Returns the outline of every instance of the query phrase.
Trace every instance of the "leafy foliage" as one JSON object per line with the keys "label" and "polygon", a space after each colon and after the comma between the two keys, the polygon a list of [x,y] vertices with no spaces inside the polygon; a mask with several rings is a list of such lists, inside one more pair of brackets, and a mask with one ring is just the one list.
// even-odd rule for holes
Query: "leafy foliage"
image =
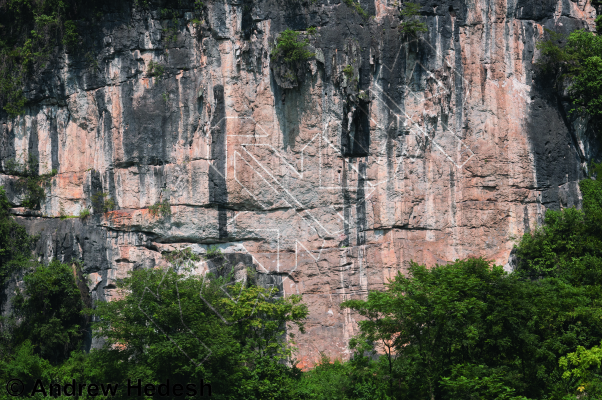
{"label": "leafy foliage", "polygon": [[390,394],[402,399],[447,398],[462,398],[462,393],[480,393],[483,398],[517,398],[521,396],[536,398],[562,393],[566,390],[558,362],[560,357],[576,349],[578,345],[590,346],[602,337],[600,295],[585,287],[575,287],[556,279],[533,282],[520,279],[518,275],[507,275],[500,266],[491,266],[484,259],[469,259],[429,269],[413,263],[407,278],[399,274],[389,285],[386,292],[370,292],[367,301],[353,300],[344,303],[367,318],[360,323],[361,332],[357,343],[378,345],[380,349],[391,347],[392,358]]}
{"label": "leafy foliage", "polygon": [[23,0],[7,0],[0,3],[0,59],[0,104],[11,117],[15,117],[23,112],[26,101],[23,91],[23,87],[26,79],[36,72],[45,68],[54,47],[53,41],[58,41],[69,47],[75,46],[79,39],[75,22],[67,18],[77,9],[77,0],[47,0],[43,1]]}
{"label": "leafy foliage", "polygon": [[223,256],[223,255],[220,248],[217,246],[209,246],[207,249],[206,255],[205,255],[207,259],[220,258],[224,257]]}
{"label": "leafy foliage", "polygon": [[[37,379],[44,379],[46,382],[51,381],[53,368],[52,364],[35,352],[35,347],[28,339],[22,343],[9,355],[5,357],[0,357],[0,380],[7,382],[11,379],[18,379],[23,382],[26,394],[31,392]],[[2,393],[0,398],[8,400],[11,397],[4,397],[6,393]]]}
{"label": "leafy foliage", "polygon": [[345,76],[349,79],[353,76],[354,70],[352,66],[350,65],[346,65],[348,66],[344,67],[342,71]]}
{"label": "leafy foliage", "polygon": [[555,32],[547,30],[548,39],[538,43],[537,47],[541,52],[541,59],[537,62],[543,72],[552,74],[556,87],[566,86],[574,106],[572,111],[580,110],[597,119],[602,118],[602,36],[583,30],[574,31],[567,38]]}
{"label": "leafy foliage", "polygon": [[109,364],[121,366],[114,374],[107,371],[109,381],[120,382],[123,376],[130,376],[150,382],[166,381],[184,383],[200,377],[213,386],[216,398],[272,398],[260,395],[277,389],[282,390],[286,388],[278,383],[278,379],[289,379],[292,371],[277,361],[289,357],[292,350],[283,339],[287,322],[302,326],[302,320],[307,316],[307,309],[296,296],[274,300],[271,292],[261,287],[246,287],[241,283],[230,285],[219,277],[210,282],[199,276],[186,273],[186,269],[169,269],[136,270],[119,285],[123,293],[127,293],[123,299],[101,304],[93,312],[101,319],[95,326],[96,335],[107,337],[107,346],[101,352]]}
{"label": "leafy foliage", "polygon": [[27,208],[36,209],[40,209],[40,204],[45,198],[45,189],[50,182],[51,178],[57,174],[57,171],[54,169],[45,174],[39,174],[39,165],[36,157],[29,155],[28,159],[26,163],[21,163],[13,159],[6,160],[6,169],[9,175],[18,176],[17,188],[25,193],[22,205]]}
{"label": "leafy foliage", "polygon": [[368,18],[369,17],[368,13],[364,10],[363,9],[359,3],[359,1],[351,0],[343,0],[344,3],[349,7],[355,10],[358,14],[364,18]]}
{"label": "leafy foliage", "polygon": [[81,210],[79,214],[79,218],[83,220],[87,218],[91,213],[89,209],[87,208],[85,208]]}
{"label": "leafy foliage", "polygon": [[403,4],[403,8],[400,14],[402,21],[400,25],[400,29],[402,33],[408,36],[416,37],[420,32],[428,32],[428,29],[426,23],[422,22],[418,19],[419,15],[420,5],[415,3],[410,2]]}
{"label": "leafy foliage", "polygon": [[55,364],[67,359],[72,351],[78,348],[82,336],[83,324],[81,313],[83,306],[80,292],[76,285],[72,268],[55,260],[48,265],[37,265],[24,277],[25,287],[25,293],[18,291],[14,299],[14,306],[15,314],[21,321],[15,331],[15,342],[19,344],[29,340],[33,346],[35,353]]}
{"label": "leafy foliage", "polygon": [[168,200],[166,199],[161,202],[158,202],[148,208],[149,209],[149,213],[154,217],[158,217],[160,216],[164,218],[170,216],[171,214],[171,206]]}
{"label": "leafy foliage", "polygon": [[277,39],[275,48],[272,50],[271,55],[272,60],[275,60],[280,57],[283,57],[285,61],[290,63],[295,62],[303,62],[310,58],[315,56],[315,54],[310,52],[306,48],[309,43],[309,39],[300,40],[298,32],[288,29],[280,34]]}
{"label": "leafy foliage", "polygon": [[531,278],[544,277],[559,277],[572,284],[579,285],[602,285],[602,181],[587,179],[579,183],[583,196],[583,210],[577,210],[573,208],[560,211],[550,210],[546,212],[544,226],[532,232],[524,235],[520,244],[517,248],[518,272]]}
{"label": "leafy foliage", "polygon": [[104,192],[98,192],[91,197],[93,207],[96,212],[107,212],[113,210],[115,207],[115,203],[108,193]]}
{"label": "leafy foliage", "polygon": [[[30,237],[26,232],[25,228],[16,223],[9,213],[11,206],[6,196],[4,188],[0,186],[0,287],[3,287],[8,277],[17,269],[22,265],[27,263],[30,251],[30,247],[33,243],[34,238]],[[4,304],[0,297],[0,306]]]}
{"label": "leafy foliage", "polygon": [[578,346],[576,351],[568,354],[560,359],[559,364],[566,371],[562,374],[564,379],[577,379],[577,387],[573,394],[578,396],[582,396],[584,391],[590,397],[598,396],[602,395],[602,373],[601,369],[602,357],[602,348],[599,346],[595,346],[590,349],[586,349],[582,346]]}
{"label": "leafy foliage", "polygon": [[162,65],[151,60],[147,68],[147,75],[151,77],[156,77],[160,79],[164,73],[164,68]]}

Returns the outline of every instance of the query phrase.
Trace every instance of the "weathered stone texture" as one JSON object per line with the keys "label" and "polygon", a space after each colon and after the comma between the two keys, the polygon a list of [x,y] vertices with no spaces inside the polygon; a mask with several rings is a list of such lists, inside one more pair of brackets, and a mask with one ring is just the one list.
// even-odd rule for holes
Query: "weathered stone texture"
{"label": "weathered stone texture", "polygon": [[[176,41],[166,41],[158,11],[122,9],[107,15],[85,36],[99,45],[91,50],[99,65],[90,64],[81,54],[63,54],[45,80],[32,85],[26,116],[0,119],[0,154],[3,161],[32,153],[39,159],[41,173],[58,168],[39,216],[21,217],[30,231],[43,233],[37,252],[45,258],[83,259],[94,301],[113,297],[116,279],[135,269],[163,264],[159,251],[192,243],[199,253],[216,242],[226,253],[248,255],[232,262],[253,264],[267,284],[277,284],[285,294],[302,293],[311,310],[306,335],[299,337],[299,359],[307,366],[322,352],[347,356],[347,340],[358,331],[353,314],[339,308],[340,301],[382,288],[387,279],[406,269],[411,260],[432,265],[470,256],[482,256],[507,265],[514,238],[540,224],[545,209],[580,205],[577,181],[583,177],[583,164],[598,154],[586,121],[568,119],[564,104],[535,73],[536,44],[547,27],[563,30],[593,26],[596,10],[586,0],[421,0],[422,13],[430,31],[418,40],[401,37],[396,0],[362,0],[361,5],[376,18],[364,19],[338,0],[310,2],[277,0],[241,1],[207,1],[206,20],[196,26],[181,12]],[[272,69],[269,55],[276,35],[288,27],[301,31],[316,25],[318,34],[309,38],[315,55],[304,67],[288,71],[279,63]],[[76,216],[101,191],[115,201],[117,210],[84,219],[57,220],[60,212]],[[171,216],[152,216],[147,207],[166,199],[171,203]],[[147,73],[151,60],[166,67],[163,77],[150,77]],[[18,207],[20,194],[10,189],[10,200]],[[10,188],[14,178],[2,175],[0,183]],[[353,74],[342,72],[351,65]]]}

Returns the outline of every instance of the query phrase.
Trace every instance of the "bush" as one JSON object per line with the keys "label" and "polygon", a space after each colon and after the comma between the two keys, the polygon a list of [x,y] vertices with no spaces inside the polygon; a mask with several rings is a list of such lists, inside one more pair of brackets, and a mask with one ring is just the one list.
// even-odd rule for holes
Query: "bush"
{"label": "bush", "polygon": [[581,111],[598,120],[602,120],[602,36],[598,36],[591,32],[580,30],[572,32],[567,38],[552,31],[546,30],[548,38],[538,43],[537,47],[541,52],[541,57],[537,64],[544,74],[552,74],[555,88],[567,87],[573,106],[570,112]]}
{"label": "bush", "polygon": [[167,217],[172,214],[171,213],[171,206],[168,200],[166,199],[161,202],[158,202],[148,208],[149,209],[149,213],[154,217],[158,217],[159,215],[162,217]]}
{"label": "bush", "polygon": [[81,210],[79,214],[79,218],[83,220],[88,217],[88,216],[92,214],[88,208],[85,208]]}
{"label": "bush", "polygon": [[599,251],[602,247],[602,181],[587,179],[579,183],[583,198],[583,211],[572,208],[561,211],[548,210],[545,215],[544,225],[530,233],[525,234],[516,249],[517,263],[517,272],[532,279],[543,277],[557,277],[575,285],[602,285],[602,255]]}
{"label": "bush", "polygon": [[365,18],[368,18],[369,16],[363,9],[359,3],[359,1],[351,0],[343,0],[345,4],[349,7],[353,9],[360,15]]}
{"label": "bush", "polygon": [[350,79],[353,77],[354,71],[353,67],[350,65],[346,65],[348,66],[344,67],[342,71],[345,76],[347,76],[348,79]]}
{"label": "bush", "polygon": [[421,32],[429,32],[426,24],[419,21],[418,17],[419,15],[420,5],[415,3],[404,3],[404,7],[400,14],[402,19],[400,26],[401,32],[406,35],[415,37]]}
{"label": "bush", "polygon": [[209,246],[207,249],[206,256],[205,254],[206,259],[221,258],[223,258],[223,255],[220,248],[217,246]]}
{"label": "bush", "polygon": [[156,77],[160,79],[163,75],[165,70],[163,66],[162,65],[151,60],[149,63],[147,70],[147,75],[151,77]]}
{"label": "bush", "polygon": [[13,175],[18,177],[17,184],[17,189],[24,191],[24,198],[22,204],[24,207],[32,209],[39,209],[41,203],[45,198],[45,188],[49,185],[51,178],[57,174],[57,171],[53,169],[50,173],[40,175],[38,161],[36,157],[29,155],[27,163],[21,163],[13,159],[6,161],[6,169],[9,175]]}
{"label": "bush", "polygon": [[295,62],[303,62],[310,58],[315,56],[315,54],[308,51],[306,48],[309,43],[309,39],[299,40],[299,33],[293,30],[287,29],[280,34],[277,39],[275,48],[272,50],[271,55],[272,60],[275,60],[282,56],[285,61],[290,63]]}
{"label": "bush", "polygon": [[74,21],[69,20],[64,23],[63,43],[67,48],[72,48],[77,45],[79,41],[79,37],[76,26]]}
{"label": "bush", "polygon": [[110,198],[109,194],[104,192],[98,192],[92,196],[92,204],[95,212],[107,212],[113,210],[115,207],[115,203],[112,198]]}

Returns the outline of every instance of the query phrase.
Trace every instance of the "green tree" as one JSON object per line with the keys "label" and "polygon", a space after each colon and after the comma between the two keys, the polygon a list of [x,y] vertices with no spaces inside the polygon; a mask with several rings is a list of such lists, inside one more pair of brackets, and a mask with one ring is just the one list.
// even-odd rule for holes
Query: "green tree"
{"label": "green tree", "polygon": [[560,89],[566,87],[573,103],[573,111],[582,111],[596,119],[602,118],[602,37],[586,30],[577,30],[571,33],[567,38],[552,31],[546,30],[548,38],[538,43],[537,47],[541,52],[541,58],[537,63],[544,73],[551,73],[556,86]]}
{"label": "green tree", "polygon": [[60,263],[56,260],[47,265],[34,265],[32,269],[24,278],[25,288],[24,293],[19,291],[15,297],[13,306],[15,315],[20,321],[14,332],[14,342],[19,345],[27,340],[34,346],[35,352],[45,359],[56,365],[68,358],[71,352],[80,346],[84,326],[84,322],[81,312],[83,308],[83,303],[80,292],[76,284],[73,270],[69,265]]}
{"label": "green tree", "polygon": [[284,30],[286,31],[281,32],[276,41],[276,45],[270,54],[273,61],[279,57],[283,57],[286,62],[302,62],[316,55],[307,50],[307,47],[309,43],[309,39],[300,40],[298,32],[288,29]]}
{"label": "green tree", "polygon": [[408,36],[416,37],[420,32],[428,32],[427,25],[419,20],[419,11],[421,7],[419,4],[409,2],[403,4],[403,8],[400,14],[402,21],[400,25],[400,29],[402,33]]}
{"label": "green tree", "polygon": [[541,398],[552,395],[566,394],[568,390],[558,363],[559,358],[576,349],[580,345],[591,348],[602,336],[600,293],[588,287],[576,287],[556,278],[534,281],[525,280],[516,274],[509,275],[499,266],[492,266],[484,259],[467,259],[430,269],[413,263],[407,276],[397,275],[384,292],[370,292],[366,301],[351,300],[343,304],[357,311],[365,320],[359,322],[361,332],[357,340],[373,346],[381,339],[392,344],[395,355],[392,377],[396,385],[390,395],[405,399],[454,399],[462,393],[472,392],[477,398]]}
{"label": "green tree", "polygon": [[280,362],[289,358],[292,350],[284,339],[288,323],[301,325],[308,311],[298,297],[274,298],[272,291],[260,287],[229,283],[227,278],[206,278],[192,274],[181,259],[181,254],[176,257],[179,269],[170,268],[135,271],[118,285],[123,295],[121,299],[105,303],[99,303],[93,312],[100,319],[94,326],[95,335],[107,338],[107,346],[99,352],[107,364],[121,367],[106,372],[105,380],[120,383],[124,375],[151,383],[159,383],[169,379],[173,383],[190,383],[202,378],[212,386],[212,396],[218,398],[286,398],[290,385],[282,384],[295,377],[295,371]]}
{"label": "green tree", "polygon": [[579,183],[580,188],[583,195],[583,211],[572,208],[560,211],[547,210],[545,217],[544,225],[532,232],[525,234],[516,249],[517,261],[517,272],[530,278],[549,277],[557,277],[576,285],[602,285],[602,181],[587,179]]}
{"label": "green tree", "polygon": [[[4,188],[0,186],[0,287],[4,286],[6,279],[22,265],[27,262],[30,254],[30,247],[34,239],[27,234],[25,228],[16,223],[9,212],[11,206],[6,196]],[[0,306],[3,306],[3,299],[0,298]]]}
{"label": "green tree", "polygon": [[[34,345],[27,339],[17,347],[13,353],[4,357],[0,357],[0,381],[5,384],[14,379],[18,379],[23,383],[25,393],[31,393],[37,379],[44,379],[47,383],[51,380],[53,373],[53,368],[50,362],[36,354]],[[0,393],[0,399],[5,400],[11,399],[3,389]]]}
{"label": "green tree", "polygon": [[570,381],[576,380],[576,385],[572,382],[576,389],[573,394],[580,396],[587,395],[588,398],[600,398],[602,395],[602,372],[601,368],[602,358],[602,347],[596,346],[586,350],[583,346],[578,346],[575,352],[568,354],[559,360],[560,366],[564,369],[563,378]]}

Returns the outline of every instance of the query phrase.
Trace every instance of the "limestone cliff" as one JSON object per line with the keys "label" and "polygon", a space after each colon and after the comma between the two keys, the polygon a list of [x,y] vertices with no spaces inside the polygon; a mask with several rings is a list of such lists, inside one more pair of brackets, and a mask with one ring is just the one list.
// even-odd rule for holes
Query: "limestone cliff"
{"label": "limestone cliff", "polygon": [[[0,175],[0,184],[7,187],[18,218],[33,233],[43,234],[36,250],[42,259],[83,260],[93,300],[111,300],[117,280],[133,269],[162,264],[161,251],[186,245],[201,253],[216,243],[234,265],[253,265],[266,284],[277,284],[285,294],[300,293],[311,309],[306,334],[299,337],[299,358],[307,366],[323,351],[332,355],[348,355],[347,342],[357,331],[354,316],[339,307],[341,301],[383,288],[386,279],[406,269],[411,260],[432,265],[470,256],[482,256],[508,266],[514,238],[540,224],[545,209],[579,205],[578,180],[583,178],[586,161],[597,157],[597,148],[586,121],[568,117],[562,100],[535,74],[536,44],[546,28],[567,31],[581,27],[591,29],[596,12],[589,0],[421,0],[421,15],[429,30],[416,40],[400,35],[399,2],[391,0],[361,0],[361,5],[371,17],[366,19],[339,0],[210,0],[204,5],[202,21],[192,21],[190,10],[178,9],[165,18],[157,1],[147,6],[120,1],[79,34],[90,47],[60,54],[38,81],[29,83],[26,114],[12,119],[0,113],[0,155],[5,174]],[[19,207],[23,198],[6,169],[7,160],[29,156],[38,158],[40,173],[56,169],[40,211],[29,211]],[[291,75],[269,57],[277,35],[287,28],[300,31],[316,55]],[[167,199],[170,215],[152,215],[148,207]],[[58,219],[60,214],[77,215],[86,207],[95,212],[87,219]],[[93,199],[115,202],[115,210],[106,212]],[[314,36],[306,32],[310,26],[318,27]],[[200,272],[212,266],[200,262]]]}

